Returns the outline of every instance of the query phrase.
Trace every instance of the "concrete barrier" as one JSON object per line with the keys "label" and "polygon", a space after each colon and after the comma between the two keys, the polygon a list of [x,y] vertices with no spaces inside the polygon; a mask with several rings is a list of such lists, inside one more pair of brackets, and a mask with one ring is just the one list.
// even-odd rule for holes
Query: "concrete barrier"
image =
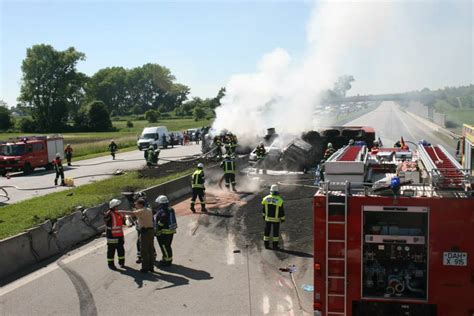
{"label": "concrete barrier", "polygon": [[36,263],[37,261],[31,250],[31,241],[30,236],[27,232],[5,239],[0,242],[0,279],[5,278],[19,271]]}
{"label": "concrete barrier", "polygon": [[58,246],[62,253],[78,243],[85,240],[97,235],[97,230],[91,226],[87,225],[83,220],[83,216],[82,212],[78,211],[66,216],[61,218],[53,225],[53,230],[56,235]]}
{"label": "concrete barrier", "polygon": [[27,230],[31,240],[31,250],[33,254],[38,262],[49,258],[60,253],[59,248],[57,244],[56,236],[53,232],[53,226],[51,221],[48,220],[38,227]]}
{"label": "concrete barrier", "polygon": [[[37,227],[30,229],[26,232],[0,241],[0,280],[19,272],[28,267],[30,267],[39,262],[58,254],[63,253],[75,245],[81,242],[89,239],[103,232],[105,227],[104,225],[103,214],[108,208],[108,202],[89,208],[83,211],[78,211],[57,220],[53,225],[50,220]],[[153,202],[159,194],[163,194],[167,195],[171,202],[191,193],[191,183],[190,174],[177,179],[150,188],[145,190],[149,201]],[[120,209],[129,210],[131,206],[125,197],[121,197],[122,202]]]}

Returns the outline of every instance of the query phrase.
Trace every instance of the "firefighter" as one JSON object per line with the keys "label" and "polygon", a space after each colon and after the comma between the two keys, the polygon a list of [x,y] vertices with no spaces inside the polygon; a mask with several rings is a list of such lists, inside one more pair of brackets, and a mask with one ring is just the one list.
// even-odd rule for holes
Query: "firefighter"
{"label": "firefighter", "polygon": [[224,145],[226,152],[226,154],[231,155],[232,155],[232,149],[231,145],[232,141],[232,135],[233,134],[229,133],[224,136]]}
{"label": "firefighter", "polygon": [[327,147],[325,151],[323,159],[326,160],[330,157],[331,157],[332,154],[334,154],[335,150],[333,147],[332,143],[329,143],[328,142]]}
{"label": "firefighter", "polygon": [[354,146],[355,142],[354,143],[354,139],[350,139],[348,145],[350,146]]}
{"label": "firefighter", "polygon": [[157,205],[157,211],[154,216],[154,220],[155,234],[162,253],[162,259],[160,262],[160,266],[171,266],[173,258],[172,247],[171,247],[174,233],[176,233],[177,225],[176,217],[174,209],[169,206],[169,202],[168,198],[164,195],[159,195],[155,201]]}
{"label": "firefighter", "polygon": [[116,271],[116,267],[114,263],[115,251],[117,251],[119,264],[122,269],[125,265],[124,233],[122,227],[124,223],[123,216],[118,212],[118,207],[121,203],[121,201],[117,199],[112,199],[109,203],[109,210],[104,214],[104,219],[106,226],[107,250],[107,260],[109,268]]}
{"label": "firefighter", "polygon": [[231,184],[232,186],[232,190],[236,192],[236,184],[235,177],[236,165],[234,159],[229,155],[227,153],[224,159],[221,163],[221,167],[222,167],[224,171],[224,175],[225,183],[226,188],[230,189]]}
{"label": "firefighter", "polygon": [[154,146],[152,145],[151,144],[146,152],[146,156],[147,166],[149,167],[156,166],[158,163],[158,159],[160,152],[159,148],[155,150]]}
{"label": "firefighter", "polygon": [[205,177],[203,169],[204,165],[202,163],[198,163],[197,168],[192,175],[192,192],[191,205],[190,209],[194,214],[196,212],[195,207],[195,203],[198,196],[200,201],[201,207],[201,212],[207,212],[206,206],[205,203],[205,187],[204,185],[205,181]]}
{"label": "firefighter", "polygon": [[144,199],[140,198],[134,202],[135,210],[133,211],[119,211],[120,214],[126,215],[130,215],[136,217],[138,221],[138,225],[140,228],[140,232],[139,236],[140,240],[140,251],[142,267],[140,271],[145,273],[149,272],[154,272],[154,250],[153,241],[154,237],[153,216],[152,210],[146,207],[145,208],[146,203]]}
{"label": "firefighter", "polygon": [[[262,216],[265,222],[264,235],[263,239],[264,243],[266,249],[269,249],[270,240],[272,242],[274,250],[279,249],[279,235],[280,223],[285,223],[285,215],[283,205],[283,200],[280,196],[277,184],[273,184],[270,189],[270,194],[264,197],[261,203],[262,205]],[[271,238],[271,231],[273,231],[273,234]]]}
{"label": "firefighter", "polygon": [[315,185],[319,186],[320,182],[324,182],[324,167],[325,159],[321,160],[316,169],[315,174],[315,181],[314,185]]}
{"label": "firefighter", "polygon": [[68,166],[71,166],[71,163],[73,150],[70,144],[67,144],[66,148],[64,150],[65,157],[67,161]]}
{"label": "firefighter", "polygon": [[54,182],[55,186],[59,183],[58,182],[59,177],[61,177],[61,186],[65,186],[64,177],[64,169],[63,167],[61,158],[59,153],[57,153],[52,163],[56,172],[56,174]]}
{"label": "firefighter", "polygon": [[216,157],[219,159],[223,158],[222,157],[222,142],[219,136],[215,136],[213,142],[213,143],[216,148]]}
{"label": "firefighter", "polygon": [[255,151],[257,160],[256,166],[259,167],[263,167],[263,174],[266,174],[266,168],[264,160],[266,154],[266,150],[264,144],[260,142],[259,146],[257,146]]}
{"label": "firefighter", "polygon": [[230,134],[230,154],[234,156],[235,156],[236,152],[236,150],[238,143],[237,136],[233,134]]}
{"label": "firefighter", "polygon": [[371,154],[377,154],[379,150],[379,142],[376,140],[374,140],[373,143],[373,145],[371,149]]}
{"label": "firefighter", "polygon": [[114,160],[115,160],[115,156],[117,149],[118,151],[118,147],[117,145],[112,138],[111,142],[108,147],[110,152],[113,159]]}

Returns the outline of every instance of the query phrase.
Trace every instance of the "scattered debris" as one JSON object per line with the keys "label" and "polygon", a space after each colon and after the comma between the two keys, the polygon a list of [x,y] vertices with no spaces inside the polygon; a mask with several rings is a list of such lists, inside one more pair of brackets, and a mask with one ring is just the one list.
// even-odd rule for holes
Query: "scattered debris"
{"label": "scattered debris", "polygon": [[294,265],[288,265],[287,267],[279,268],[280,271],[285,272],[293,273],[297,271],[296,266]]}
{"label": "scattered debris", "polygon": [[241,250],[234,250],[233,253],[241,253]]}
{"label": "scattered debris", "polygon": [[307,292],[313,292],[314,290],[314,286],[312,285],[304,284],[303,286],[302,284],[302,289]]}

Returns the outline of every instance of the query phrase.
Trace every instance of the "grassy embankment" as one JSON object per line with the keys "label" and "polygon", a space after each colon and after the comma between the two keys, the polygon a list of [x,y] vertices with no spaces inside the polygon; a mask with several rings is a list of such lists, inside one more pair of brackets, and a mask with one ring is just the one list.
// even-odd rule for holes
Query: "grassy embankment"
{"label": "grassy embankment", "polygon": [[47,219],[54,220],[73,212],[77,206],[90,207],[104,202],[114,197],[120,196],[123,189],[142,189],[166,182],[190,173],[192,170],[189,170],[156,179],[144,178],[139,178],[137,171],[131,171],[124,175],[118,176],[97,182],[80,186],[72,189],[54,193],[30,199],[10,205],[4,206],[0,208],[0,239],[20,233],[30,228],[42,223]]}
{"label": "grassy embankment", "polygon": [[446,123],[447,127],[457,133],[460,134],[463,124],[467,124],[474,125],[474,108],[467,108],[454,107],[450,104],[443,100],[438,100],[434,105],[437,112],[445,114],[447,122]]}
{"label": "grassy embankment", "polygon": [[[150,123],[144,120],[136,120],[131,122],[135,125],[131,128],[126,127],[126,121],[114,121],[113,125],[117,130],[117,132],[77,133],[64,133],[64,143],[72,145],[74,152],[73,160],[75,161],[92,158],[108,154],[108,145],[113,138],[119,146],[119,152],[135,150],[137,137],[146,126],[166,126],[169,131],[175,131],[198,127],[207,126],[213,122],[209,120],[196,121],[193,119],[167,119],[154,123]],[[0,140],[6,140],[13,137],[19,136],[34,135],[25,133],[0,133]]]}

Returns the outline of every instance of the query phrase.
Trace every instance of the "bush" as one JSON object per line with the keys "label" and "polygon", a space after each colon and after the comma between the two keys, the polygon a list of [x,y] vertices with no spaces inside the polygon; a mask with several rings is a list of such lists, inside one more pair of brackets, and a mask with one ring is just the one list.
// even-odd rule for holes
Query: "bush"
{"label": "bush", "polygon": [[87,105],[88,109],[87,115],[88,117],[88,126],[91,131],[109,131],[112,127],[112,123],[109,114],[105,105],[102,101],[93,101]]}
{"label": "bush", "polygon": [[148,122],[152,123],[156,123],[160,117],[160,112],[156,110],[149,110],[145,112],[145,118]]}
{"label": "bush", "polygon": [[17,121],[18,127],[18,129],[22,132],[28,132],[26,133],[36,132],[36,125],[32,119],[28,117],[24,117]]}
{"label": "bush", "polygon": [[127,127],[129,128],[133,128],[134,125],[132,121],[128,120],[126,124]]}
{"label": "bush", "polygon": [[201,120],[205,118],[206,114],[206,112],[204,108],[197,106],[199,107],[194,108],[194,115],[195,121]]}

